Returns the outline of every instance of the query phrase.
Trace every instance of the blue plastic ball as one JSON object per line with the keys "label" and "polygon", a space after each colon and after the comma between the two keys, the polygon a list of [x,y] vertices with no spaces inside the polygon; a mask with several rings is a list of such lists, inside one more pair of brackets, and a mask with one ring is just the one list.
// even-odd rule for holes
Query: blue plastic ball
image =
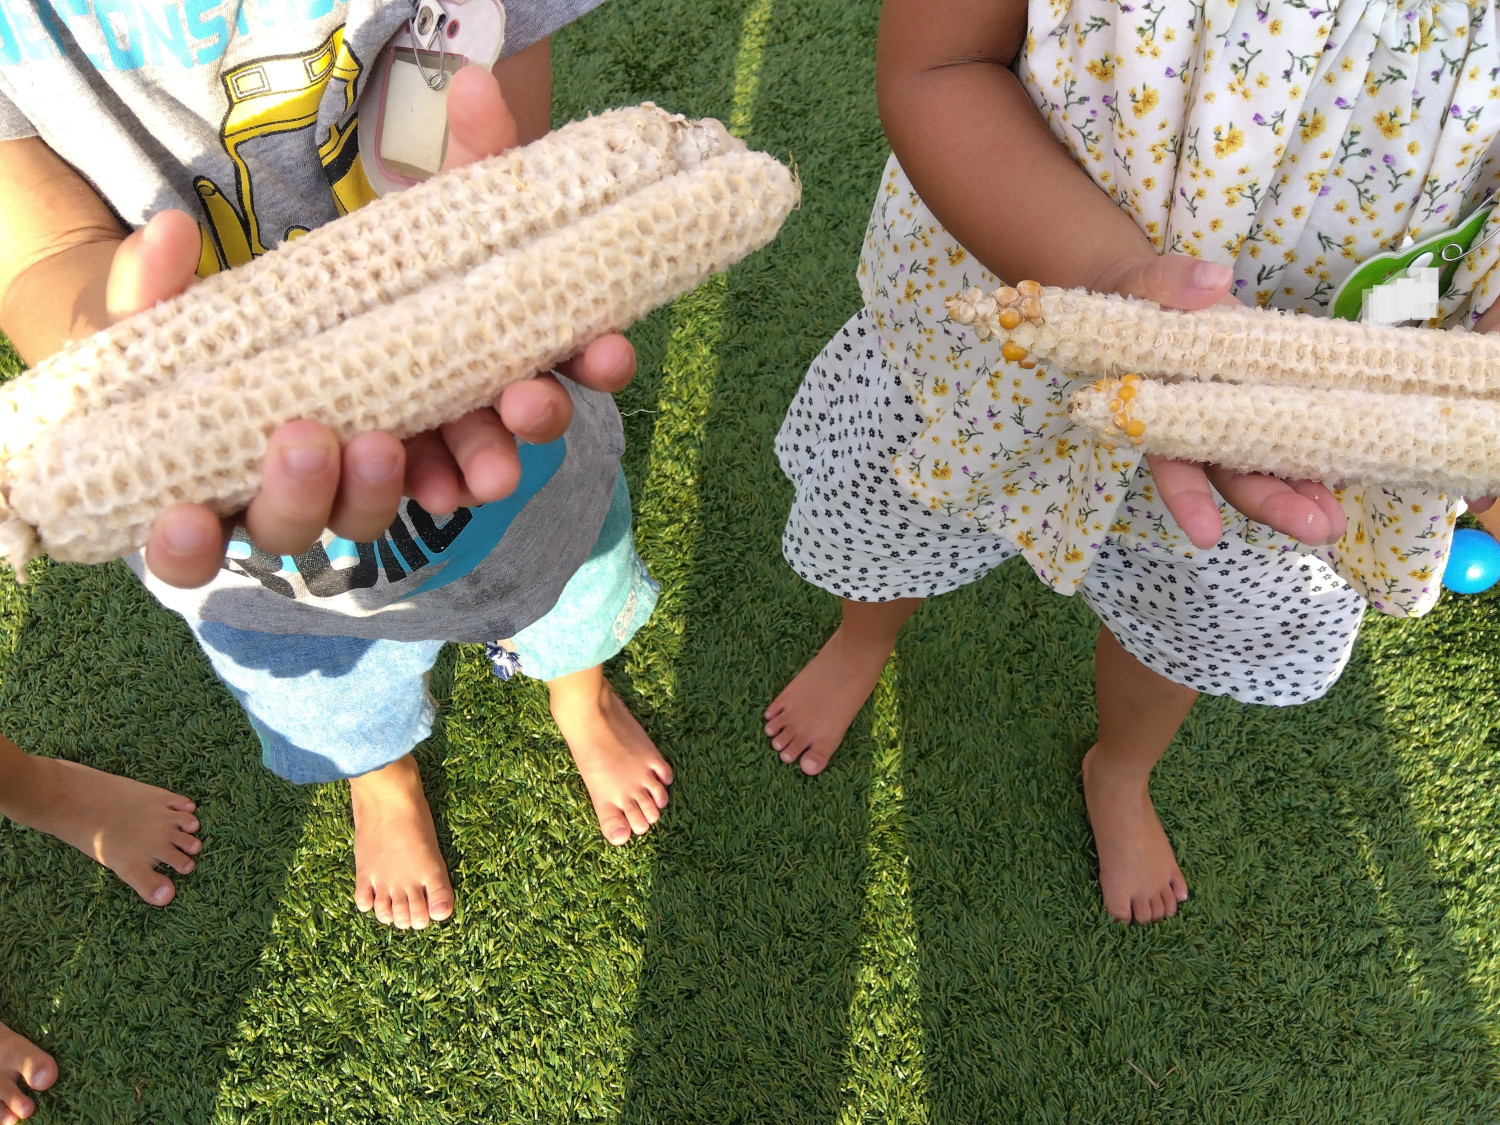
{"label": "blue plastic ball", "polygon": [[1454,534],[1451,550],[1442,578],[1443,585],[1456,593],[1467,594],[1482,592],[1500,582],[1500,543],[1483,531],[1468,529],[1457,529]]}

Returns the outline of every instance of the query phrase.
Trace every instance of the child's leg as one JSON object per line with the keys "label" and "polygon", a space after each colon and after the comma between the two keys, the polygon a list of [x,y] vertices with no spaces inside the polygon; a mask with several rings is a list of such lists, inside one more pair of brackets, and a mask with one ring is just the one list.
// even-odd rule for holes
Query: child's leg
{"label": "child's leg", "polygon": [[1186,558],[1143,543],[1106,543],[1089,568],[1079,592],[1104,623],[1096,649],[1099,738],[1082,763],[1085,795],[1099,853],[1101,886],[1109,914],[1120,920],[1145,922],[1171,915],[1188,890],[1147,793],[1150,772],[1168,746],[1199,692],[1228,696],[1245,703],[1285,706],[1320,698],[1337,679],[1353,648],[1365,601],[1317,558],[1228,540]]}
{"label": "child's leg", "polygon": [[21,1091],[20,1084],[23,1080],[32,1091],[43,1091],[51,1087],[57,1076],[56,1062],[48,1055],[0,1022],[0,1125],[11,1125],[30,1116],[35,1110],[34,1102]]}
{"label": "child's leg", "polygon": [[605,680],[602,666],[598,666],[548,681],[552,714],[567,743],[592,800],[604,836],[611,844],[624,844],[635,834],[643,834],[658,818],[668,802],[667,787],[672,781],[672,770],[645,731]]}
{"label": "child's leg", "polygon": [[1101,627],[1096,646],[1095,668],[1099,739],[1083,758],[1083,787],[1099,858],[1100,882],[1107,911],[1118,921],[1153,922],[1176,914],[1178,903],[1187,899],[1187,887],[1147,792],[1151,771],[1170,744],[1198,693],[1157,674],[1128,653],[1108,629]]}
{"label": "child's leg", "polygon": [[862,602],[842,599],[842,623],[813,658],[783,690],[765,711],[765,731],[783,762],[798,761],[803,772],[811,776],[822,772],[875,686],[895,646],[899,630],[922,603],[922,598],[902,598],[885,602]]}
{"label": "child's leg", "polygon": [[451,915],[455,899],[411,750],[430,734],[434,711],[426,679],[443,645],[435,641],[400,642],[349,637],[259,633],[188,618],[188,623],[221,679],[244,708],[261,742],[263,763],[275,774],[298,785],[349,780],[355,823],[356,906],[399,928],[420,928]]}
{"label": "child's leg", "polygon": [[109,868],[150,904],[161,906],[171,901],[176,890],[170,879],[153,869],[160,862],[185,875],[193,870],[201,842],[192,835],[199,827],[193,802],[172,792],[65,760],[29,755],[0,735],[0,814],[22,825],[54,835]]}
{"label": "child's leg", "polygon": [[491,646],[497,675],[507,679],[515,669],[547,682],[554,717],[590,794],[603,834],[611,844],[623,844],[658,821],[674,773],[648,735],[605,680],[602,663],[619,652],[653,612],[659,592],[634,549],[629,492],[623,473],[619,473],[606,517],[590,555],[569,580],[551,612],[511,637],[507,647]]}

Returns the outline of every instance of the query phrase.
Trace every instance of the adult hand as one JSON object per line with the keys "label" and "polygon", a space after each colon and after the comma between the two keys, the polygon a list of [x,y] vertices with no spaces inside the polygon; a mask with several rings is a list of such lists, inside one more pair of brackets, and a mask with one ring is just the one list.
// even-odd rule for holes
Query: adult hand
{"label": "adult hand", "polygon": [[[1347,519],[1330,490],[1318,482],[1285,480],[1265,474],[1236,472],[1217,465],[1207,465],[1147,455],[1159,497],[1189,540],[1199,548],[1211,548],[1223,535],[1222,521],[1213,490],[1242,514],[1311,546],[1336,542],[1344,533]],[[1234,278],[1230,267],[1185,256],[1148,254],[1125,257],[1103,270],[1090,289],[1149,299],[1165,307],[1190,311],[1221,303],[1237,303],[1229,291]]]}
{"label": "adult hand", "polygon": [[[573,419],[567,391],[549,374],[507,385],[492,405],[404,443],[382,431],[358,435],[341,448],[331,431],[316,422],[294,421],[280,427],[268,438],[260,490],[240,518],[255,545],[272,554],[297,554],[309,548],[327,527],[343,538],[365,542],[379,537],[394,520],[403,492],[436,515],[502,498],[514,490],[521,476],[516,439],[543,444],[562,436]],[[183,212],[164,212],[127,238],[116,253],[108,287],[108,310],[114,320],[137,312],[185,289],[194,279],[200,239],[197,223]],[[146,549],[147,567],[171,586],[191,587],[208,583],[221,567],[231,526],[202,505],[178,505],[156,519]],[[491,72],[472,66],[452,76],[448,97],[450,136],[445,168],[453,168],[505,150],[517,143],[516,127]],[[635,372],[635,352],[624,337],[614,333],[595,341],[558,369],[582,385],[612,394],[627,385]]]}

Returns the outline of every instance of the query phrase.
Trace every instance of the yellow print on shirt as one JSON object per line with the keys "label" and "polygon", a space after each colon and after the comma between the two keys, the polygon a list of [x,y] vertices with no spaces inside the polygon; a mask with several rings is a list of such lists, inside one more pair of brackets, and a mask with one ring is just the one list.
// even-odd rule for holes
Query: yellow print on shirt
{"label": "yellow print on shirt", "polygon": [[[230,104],[221,131],[222,142],[235,170],[238,205],[211,179],[201,176],[193,181],[206,215],[198,273],[200,277],[242,264],[267,252],[255,206],[253,177],[243,149],[249,144],[268,137],[290,137],[317,125],[319,109],[329,82],[343,81],[344,112],[316,148],[339,214],[344,214],[375,198],[359,158],[355,96],[362,64],[345,45],[342,26],[318,47],[304,54],[263,58],[225,71],[221,78]],[[294,225],[281,233],[281,238],[295,238],[309,229]]]}

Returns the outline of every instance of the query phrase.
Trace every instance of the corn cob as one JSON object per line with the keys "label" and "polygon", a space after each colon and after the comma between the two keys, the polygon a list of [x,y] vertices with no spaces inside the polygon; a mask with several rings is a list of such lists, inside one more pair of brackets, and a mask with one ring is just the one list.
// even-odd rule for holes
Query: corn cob
{"label": "corn cob", "polygon": [[[1315,480],[1335,487],[1358,483],[1433,488],[1453,496],[1485,496],[1500,491],[1500,460],[1493,451],[1495,435],[1500,432],[1500,401],[1481,399],[1457,400],[1446,396],[1240,384],[1134,382],[1106,378],[1076,392],[1069,404],[1071,416],[1102,434],[1141,443],[1145,450],[1183,460],[1214,463],[1242,471],[1270,472],[1287,479]],[[1122,388],[1134,392],[1126,402],[1119,398]]]}
{"label": "corn cob", "polygon": [[[694,166],[718,152],[744,148],[716,120],[691,121],[647,103],[574,122],[531,145],[435,177],[400,194],[380,199],[334,223],[320,227],[233,271],[213,275],[194,287],[188,299],[164,302],[83,341],[0,390],[0,459],[31,445],[40,430],[68,415],[130,400],[227,361],[312,336],[444,277],[459,273],[546,230],[555,229],[662,178]],[[246,301],[254,301],[254,319],[245,315]],[[323,296],[336,283],[338,300]]]}
{"label": "corn cob", "polygon": [[[304,417],[327,425],[343,440],[374,428],[409,437],[490,402],[504,384],[547,368],[609,331],[621,329],[769,241],[798,199],[798,187],[787,169],[768,156],[746,151],[721,130],[705,123],[691,132],[719,149],[685,169],[621,191],[619,199],[581,215],[565,208],[540,231],[523,230],[505,249],[468,269],[445,273],[346,319],[255,350],[216,345],[212,364],[179,363],[177,377],[139,390],[118,370],[109,377],[133,395],[70,396],[66,411],[23,421],[35,436],[28,447],[11,442],[0,464],[0,547],[17,570],[40,548],[62,561],[95,562],[123,555],[143,544],[155,517],[175,503],[199,501],[226,515],[242,508],[259,487],[259,464],[269,432],[285,421]],[[261,324],[255,305],[263,288],[279,294],[278,272],[269,266],[234,293],[232,270],[213,299],[234,302],[236,320]],[[167,349],[183,343],[166,330],[144,334],[116,355],[134,368],[152,368],[158,334]],[[344,289],[365,286],[342,269],[325,276],[315,301],[344,304]],[[190,320],[196,288],[176,299],[168,323]],[[471,191],[445,198],[452,211],[475,206]],[[80,385],[70,355],[59,357],[67,385]],[[537,183],[525,191],[568,193],[566,184]],[[389,223],[399,227],[406,211],[394,205],[383,209]],[[23,378],[51,378],[51,359]],[[391,198],[431,206],[415,191]],[[667,132],[666,143],[682,148],[682,129]]]}
{"label": "corn cob", "polygon": [[[1169,311],[1145,300],[1040,286],[1030,281],[1016,286],[1012,307],[1001,303],[1006,287],[987,294],[974,287],[947,303],[950,314],[959,323],[973,325],[982,340],[996,335],[1017,355],[1073,371],[1103,376],[1132,371],[1145,377],[1467,396],[1500,395],[1500,337],[1481,334],[1366,325],[1320,317],[1235,306],[1217,306],[1192,312]],[[1018,314],[1014,328],[1005,328],[1000,317],[1010,307]],[[1032,293],[1029,318],[1021,307],[1028,299],[1022,290]]]}
{"label": "corn cob", "polygon": [[1068,406],[1073,417],[1110,441],[1128,442],[1145,452],[1338,486],[1364,484],[1420,486],[1459,495],[1484,496],[1500,490],[1500,337],[1474,333],[1376,326],[1266,310],[1220,306],[1188,313],[1163,309],[1148,301],[1022,284],[988,293],[972,288],[946,303],[953,320],[974,327],[979,339],[1001,338],[1003,357],[1027,367],[1042,363],[1105,378],[1075,393]]}

